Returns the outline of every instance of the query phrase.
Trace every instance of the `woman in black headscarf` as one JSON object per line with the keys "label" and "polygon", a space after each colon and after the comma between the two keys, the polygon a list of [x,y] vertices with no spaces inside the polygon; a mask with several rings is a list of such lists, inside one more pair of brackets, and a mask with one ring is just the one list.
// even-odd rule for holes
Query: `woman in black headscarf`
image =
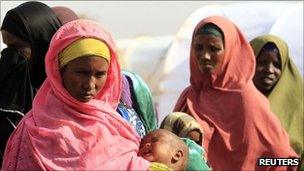
{"label": "woman in black headscarf", "polygon": [[34,96],[46,77],[44,65],[45,54],[46,54],[50,41],[53,35],[62,24],[49,6],[40,2],[30,1],[32,2],[26,2],[8,11],[2,23],[1,30],[3,41],[7,46],[1,53],[0,64],[0,145],[0,165],[2,160],[2,155],[4,151],[7,139],[24,114],[30,110],[32,102]]}

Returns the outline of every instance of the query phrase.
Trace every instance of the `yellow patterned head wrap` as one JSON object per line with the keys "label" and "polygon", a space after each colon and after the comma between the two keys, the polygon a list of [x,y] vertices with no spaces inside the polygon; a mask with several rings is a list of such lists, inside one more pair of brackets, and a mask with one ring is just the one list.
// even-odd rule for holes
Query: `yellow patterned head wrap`
{"label": "yellow patterned head wrap", "polygon": [[64,49],[63,51],[59,53],[59,64],[61,69],[63,67],[71,61],[77,58],[87,56],[95,55],[105,59],[109,62],[110,60],[110,51],[107,45],[101,41],[93,38],[82,38],[78,40],[77,40]]}

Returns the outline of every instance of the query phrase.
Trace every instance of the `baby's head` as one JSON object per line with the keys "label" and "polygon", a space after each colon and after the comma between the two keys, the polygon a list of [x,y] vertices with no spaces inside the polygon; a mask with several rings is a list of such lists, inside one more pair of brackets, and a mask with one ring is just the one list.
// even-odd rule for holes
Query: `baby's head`
{"label": "baby's head", "polygon": [[160,128],[165,129],[172,132],[178,136],[181,137],[185,138],[189,138],[194,141],[199,145],[202,145],[203,137],[203,132],[199,124],[193,117],[186,113],[180,112],[173,112],[165,117],[161,124]]}
{"label": "baby's head", "polygon": [[139,150],[139,156],[140,156],[147,160],[151,162],[157,162],[165,164],[170,168],[174,170],[185,170],[186,168],[188,157],[188,147],[178,136],[171,132],[164,129],[157,129],[147,134],[142,140]]}

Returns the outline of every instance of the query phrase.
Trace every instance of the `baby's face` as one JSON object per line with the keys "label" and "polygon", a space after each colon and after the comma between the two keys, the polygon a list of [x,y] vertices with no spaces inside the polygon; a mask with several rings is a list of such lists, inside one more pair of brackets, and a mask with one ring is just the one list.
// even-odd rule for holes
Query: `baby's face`
{"label": "baby's face", "polygon": [[145,136],[142,140],[139,150],[139,156],[140,156],[147,160],[151,162],[159,162],[168,165],[171,163],[171,159],[175,152],[172,145],[171,144],[172,138],[168,135],[167,135],[165,131],[161,130],[157,130],[152,132],[151,132]]}

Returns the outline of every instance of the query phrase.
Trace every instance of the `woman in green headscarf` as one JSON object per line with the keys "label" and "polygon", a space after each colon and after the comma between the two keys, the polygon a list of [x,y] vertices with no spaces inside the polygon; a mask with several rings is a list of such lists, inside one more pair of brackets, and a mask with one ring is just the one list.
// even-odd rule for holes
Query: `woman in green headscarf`
{"label": "woman in green headscarf", "polygon": [[289,55],[288,46],[286,42],[278,37],[271,35],[264,35],[253,39],[250,43],[254,51],[256,58],[256,71],[253,80],[255,85],[269,100],[271,106],[271,110],[276,114],[289,135],[290,141],[293,148],[303,160],[303,145],[304,141],[303,137],[304,131],[303,125],[304,121],[303,116],[303,80],[296,66]]}

